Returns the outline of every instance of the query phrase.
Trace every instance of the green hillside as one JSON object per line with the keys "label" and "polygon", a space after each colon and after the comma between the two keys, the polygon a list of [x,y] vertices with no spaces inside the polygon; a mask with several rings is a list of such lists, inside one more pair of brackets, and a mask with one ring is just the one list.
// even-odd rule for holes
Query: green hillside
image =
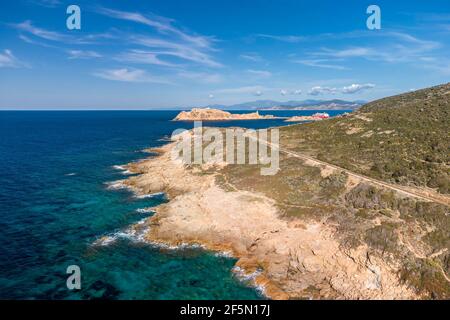
{"label": "green hillside", "polygon": [[[368,248],[367,255],[380,257],[396,271],[400,281],[408,284],[425,298],[440,299],[450,299],[450,216],[449,207],[444,204],[413,197],[406,197],[400,193],[363,181],[357,182],[352,187],[350,178],[347,172],[336,170],[331,174],[323,175],[322,168],[280,152],[280,171],[274,176],[261,176],[259,166],[230,165],[219,171],[218,183],[228,190],[240,189],[264,194],[276,202],[280,215],[290,220],[322,222],[336,227],[335,238],[339,240],[343,251],[361,247]],[[282,148],[309,155],[321,160],[376,179],[399,185],[420,188],[444,198],[449,193],[450,99],[450,84],[382,99],[368,104],[352,114],[318,122],[292,125],[280,129],[280,143]]]}
{"label": "green hillside", "polygon": [[432,188],[443,194],[450,194],[450,177],[449,172],[450,152],[450,83],[439,86],[378,100],[365,105],[358,111],[349,115],[320,122],[290,126],[282,130],[281,140],[283,146],[293,150],[309,154],[320,159],[371,177],[398,184]]}

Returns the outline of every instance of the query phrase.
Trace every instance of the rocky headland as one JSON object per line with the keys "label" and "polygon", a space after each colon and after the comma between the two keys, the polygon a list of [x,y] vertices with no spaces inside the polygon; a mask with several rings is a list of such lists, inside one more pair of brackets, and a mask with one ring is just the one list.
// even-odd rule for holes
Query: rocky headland
{"label": "rocky headland", "polygon": [[153,209],[156,213],[137,228],[146,228],[144,239],[150,243],[172,246],[200,245],[209,250],[228,253],[236,258],[235,272],[248,277],[271,299],[450,299],[450,239],[448,126],[450,88],[448,84],[376,101],[345,117],[334,118],[327,121],[287,126],[280,129],[280,170],[273,176],[261,176],[259,165],[237,165],[224,163],[197,165],[189,165],[172,158],[176,141],[157,149],[158,155],[127,166],[128,171],[138,174],[120,182],[140,195],[164,192],[169,201]]}
{"label": "rocky headland", "polygon": [[234,114],[226,111],[216,109],[206,108],[194,108],[190,111],[182,111],[172,120],[177,121],[217,121],[240,120],[251,120],[274,119],[279,118],[272,115],[260,115],[258,111],[251,113]]}

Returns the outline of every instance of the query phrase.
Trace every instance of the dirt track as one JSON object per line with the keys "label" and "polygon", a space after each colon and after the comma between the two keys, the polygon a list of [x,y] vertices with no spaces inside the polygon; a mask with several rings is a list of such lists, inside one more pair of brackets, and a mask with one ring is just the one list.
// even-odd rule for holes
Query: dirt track
{"label": "dirt track", "polygon": [[303,160],[310,161],[315,163],[319,165],[326,166],[337,170],[346,172],[350,177],[354,177],[379,186],[390,189],[408,196],[418,198],[422,200],[439,203],[450,207],[450,201],[449,197],[429,191],[409,188],[404,186],[395,185],[353,172],[349,170],[317,159],[300,153],[287,150],[280,147],[269,142],[266,142],[269,146],[277,148],[282,152],[291,156],[299,158]]}

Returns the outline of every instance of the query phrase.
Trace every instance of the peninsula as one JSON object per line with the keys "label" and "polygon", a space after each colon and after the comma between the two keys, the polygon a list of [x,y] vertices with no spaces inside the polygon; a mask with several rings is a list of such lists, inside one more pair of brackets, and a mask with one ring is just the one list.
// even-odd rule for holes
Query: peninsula
{"label": "peninsula", "polygon": [[152,209],[156,213],[138,228],[148,227],[144,238],[149,242],[173,246],[195,244],[210,250],[229,253],[237,259],[234,272],[251,280],[268,298],[276,299],[450,299],[450,218],[449,135],[450,83],[375,101],[346,116],[280,128],[280,171],[273,176],[261,176],[259,166],[221,164],[216,166],[185,165],[170,158],[175,142],[158,149],[160,155],[126,166],[135,175],[121,182],[141,194],[164,192],[170,201]]}
{"label": "peninsula", "polygon": [[251,120],[274,119],[278,119],[281,117],[276,117],[272,115],[260,115],[258,111],[252,113],[234,114],[229,112],[217,109],[205,108],[194,108],[190,111],[182,111],[172,120],[177,121],[218,121],[241,120]]}

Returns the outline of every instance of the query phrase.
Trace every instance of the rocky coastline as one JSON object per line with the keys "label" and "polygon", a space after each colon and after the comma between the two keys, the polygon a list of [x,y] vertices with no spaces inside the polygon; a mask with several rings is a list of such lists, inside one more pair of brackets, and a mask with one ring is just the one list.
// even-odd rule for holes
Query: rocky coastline
{"label": "rocky coastline", "polygon": [[240,276],[252,277],[254,286],[259,288],[270,299],[318,299],[325,298],[348,299],[405,299],[418,298],[413,290],[400,283],[391,265],[376,257],[367,258],[367,251],[363,246],[352,250],[343,249],[336,237],[336,226],[319,221],[313,221],[297,218],[286,218],[280,215],[276,201],[261,193],[238,189],[223,182],[224,176],[220,173],[224,166],[189,166],[172,159],[170,154],[175,146],[175,141],[155,150],[158,155],[126,166],[129,171],[137,174],[119,182],[141,196],[161,192],[165,193],[169,201],[152,209],[156,213],[137,227],[148,229],[142,238],[151,243],[166,246],[199,245],[208,250],[219,252],[226,252],[238,259],[234,269],[239,271]]}

